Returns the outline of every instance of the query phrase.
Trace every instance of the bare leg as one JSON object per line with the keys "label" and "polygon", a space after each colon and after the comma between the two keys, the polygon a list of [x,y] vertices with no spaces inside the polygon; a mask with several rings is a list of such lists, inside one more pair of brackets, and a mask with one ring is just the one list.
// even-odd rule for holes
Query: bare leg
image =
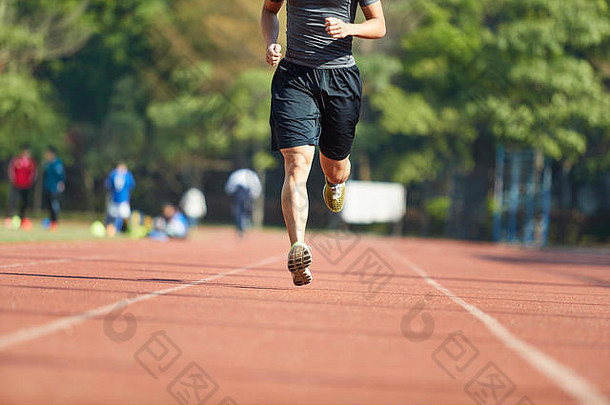
{"label": "bare leg", "polygon": [[334,160],[326,157],[320,152],[320,159],[321,167],[325,175],[329,182],[335,184],[344,183],[348,178],[351,172],[351,163],[348,157],[342,160]]}
{"label": "bare leg", "polygon": [[306,184],[311,167],[315,150],[314,146],[300,146],[298,147],[283,149],[281,151],[284,157],[285,174],[281,197],[282,209],[291,245],[298,241],[304,241],[305,235],[305,231],[308,215],[308,200]]}

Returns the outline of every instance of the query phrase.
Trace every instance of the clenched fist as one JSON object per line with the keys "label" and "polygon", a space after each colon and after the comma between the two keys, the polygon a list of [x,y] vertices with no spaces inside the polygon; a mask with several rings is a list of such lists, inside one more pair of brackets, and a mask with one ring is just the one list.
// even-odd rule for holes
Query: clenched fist
{"label": "clenched fist", "polygon": [[272,44],[267,48],[266,55],[266,60],[269,65],[273,66],[277,66],[279,63],[282,57],[281,51],[282,49],[281,45],[277,44]]}
{"label": "clenched fist", "polygon": [[352,35],[351,30],[351,25],[337,18],[330,17],[325,19],[326,23],[325,24],[325,30],[332,38],[336,39],[340,39]]}

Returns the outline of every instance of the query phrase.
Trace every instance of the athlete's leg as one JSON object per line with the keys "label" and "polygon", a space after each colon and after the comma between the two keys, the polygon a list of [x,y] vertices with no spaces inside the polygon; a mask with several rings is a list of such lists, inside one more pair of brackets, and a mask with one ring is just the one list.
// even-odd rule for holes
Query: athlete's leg
{"label": "athlete's leg", "polygon": [[350,175],[351,167],[349,158],[355,134],[356,126],[359,120],[361,104],[361,83],[357,66],[345,68],[331,69],[323,71],[323,79],[321,85],[324,109],[321,113],[322,130],[319,142],[321,167],[325,175],[326,181],[323,191],[324,200],[328,208],[333,212],[340,212],[343,208],[345,197],[345,183]]}
{"label": "athlete's leg", "polygon": [[308,201],[306,185],[315,152],[315,147],[310,145],[306,145],[290,148],[286,148],[281,150],[284,160],[285,176],[281,196],[282,209],[291,245],[298,241],[304,242],[306,224],[308,215]]}
{"label": "athlete's leg", "polygon": [[340,160],[334,160],[327,157],[321,152],[319,154],[321,167],[327,179],[331,183],[338,184],[346,182],[351,172],[351,163],[349,159],[349,156],[344,159]]}

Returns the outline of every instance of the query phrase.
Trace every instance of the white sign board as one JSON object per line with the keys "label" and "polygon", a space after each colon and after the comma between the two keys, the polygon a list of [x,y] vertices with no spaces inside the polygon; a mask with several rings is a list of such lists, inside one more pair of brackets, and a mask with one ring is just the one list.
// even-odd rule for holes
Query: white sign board
{"label": "white sign board", "polygon": [[406,190],[404,186],[398,183],[355,181],[350,181],[347,185],[345,205],[341,213],[341,217],[343,221],[349,224],[363,224],[396,222],[402,219],[406,212]]}

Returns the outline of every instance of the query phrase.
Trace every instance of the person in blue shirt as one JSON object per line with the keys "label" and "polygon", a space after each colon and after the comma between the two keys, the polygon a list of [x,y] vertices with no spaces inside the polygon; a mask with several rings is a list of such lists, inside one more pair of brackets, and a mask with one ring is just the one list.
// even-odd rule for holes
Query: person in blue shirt
{"label": "person in blue shirt", "polygon": [[65,172],[63,163],[57,155],[57,150],[52,146],[48,146],[44,154],[45,161],[43,179],[43,199],[50,215],[50,230],[52,231],[56,230],[58,218],[60,210],[60,205],[57,197],[65,190]]}
{"label": "person in blue shirt", "polygon": [[131,191],[135,188],[136,184],[132,173],[128,170],[127,166],[124,162],[120,162],[114,170],[109,175],[105,182],[105,186],[109,193],[109,197],[106,224],[108,235],[113,236],[116,232],[120,232],[123,227],[124,221],[130,217],[131,213],[130,201]]}
{"label": "person in blue shirt", "polygon": [[163,207],[163,213],[162,217],[156,218],[154,222],[156,223],[154,230],[150,232],[148,236],[153,239],[161,241],[166,241],[170,239],[185,239],[188,235],[189,225],[188,220],[184,214],[175,206],[172,204],[165,204]]}

